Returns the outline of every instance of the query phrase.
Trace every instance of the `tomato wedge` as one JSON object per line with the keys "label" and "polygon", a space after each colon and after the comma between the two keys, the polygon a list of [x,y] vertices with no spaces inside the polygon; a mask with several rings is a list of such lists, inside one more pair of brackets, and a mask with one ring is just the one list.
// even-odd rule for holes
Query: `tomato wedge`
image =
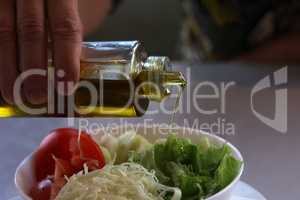
{"label": "tomato wedge", "polygon": [[65,176],[69,177],[83,169],[85,163],[90,171],[103,168],[105,164],[104,156],[99,146],[87,133],[82,131],[80,133],[77,129],[69,128],[60,128],[52,131],[41,143],[35,154],[35,161],[34,168],[37,181],[37,185],[32,188],[31,196],[35,199],[44,200],[54,199],[59,191],[65,183]]}

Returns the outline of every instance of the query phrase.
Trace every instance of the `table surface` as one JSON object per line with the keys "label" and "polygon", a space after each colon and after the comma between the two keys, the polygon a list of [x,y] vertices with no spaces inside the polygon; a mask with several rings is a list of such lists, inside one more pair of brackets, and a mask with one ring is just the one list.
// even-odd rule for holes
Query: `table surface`
{"label": "table surface", "polygon": [[[234,63],[228,64],[209,64],[201,65],[197,64],[177,63],[176,67],[181,69],[189,79],[189,88],[185,92],[182,103],[184,111],[176,115],[175,122],[181,125],[197,125],[197,120],[202,124],[201,128],[213,127],[212,131],[227,139],[239,149],[245,158],[245,172],[242,179],[264,194],[267,199],[276,200],[294,200],[299,199],[300,193],[300,148],[299,117],[300,109],[299,105],[300,97],[300,68],[296,66],[288,66],[288,106],[288,131],[284,134],[269,127],[260,121],[251,110],[250,102],[251,90],[258,81],[277,70],[281,66],[264,66]],[[9,199],[17,195],[13,182],[14,172],[21,160],[33,150],[51,129],[72,125],[72,120],[52,118],[30,119],[30,118],[18,119],[1,119],[0,152],[1,161],[0,166],[0,199]],[[209,110],[217,109],[217,113],[208,115],[199,113],[192,105],[190,113],[186,107],[187,103],[193,100],[188,98],[199,82],[205,84],[208,82],[218,88],[230,82],[235,82],[227,91],[225,101],[218,99],[202,100],[197,103],[202,109]],[[88,119],[90,124],[109,127],[112,123],[123,124],[125,121],[129,123],[168,123],[169,115],[159,112],[158,114],[146,115],[140,118],[125,119],[109,118]],[[275,99],[274,91],[277,87],[271,87],[257,94],[254,101],[255,109],[264,115],[269,116],[274,116]],[[212,89],[202,87],[197,94],[209,93]],[[226,109],[223,114],[220,108],[223,101]],[[154,103],[149,106],[151,110],[158,107],[158,104]],[[190,74],[184,70],[183,66],[190,66]],[[170,105],[173,99],[169,99],[166,105]],[[74,126],[79,126],[77,119]],[[233,129],[226,129],[230,125]]]}

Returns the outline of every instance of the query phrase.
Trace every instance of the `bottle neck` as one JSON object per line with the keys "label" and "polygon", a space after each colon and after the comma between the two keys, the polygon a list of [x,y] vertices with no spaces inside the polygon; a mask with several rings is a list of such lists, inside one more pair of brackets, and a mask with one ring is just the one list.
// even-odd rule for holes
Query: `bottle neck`
{"label": "bottle neck", "polygon": [[142,84],[144,95],[151,100],[158,101],[162,101],[165,97],[170,95],[169,86],[179,86],[182,88],[184,88],[186,84],[186,80],[181,72],[175,72],[171,70],[171,63],[168,57],[148,57],[143,64],[143,70],[139,74],[137,78],[139,83]]}
{"label": "bottle neck", "polygon": [[170,68],[172,68],[170,60],[168,57],[152,56],[151,56],[147,58],[143,64],[143,70],[152,71],[169,71],[173,70]]}

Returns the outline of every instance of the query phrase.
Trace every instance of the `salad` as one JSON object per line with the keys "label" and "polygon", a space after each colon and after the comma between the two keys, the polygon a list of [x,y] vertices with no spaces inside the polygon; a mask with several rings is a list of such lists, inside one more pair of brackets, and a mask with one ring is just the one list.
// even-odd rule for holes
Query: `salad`
{"label": "salad", "polygon": [[138,200],[142,199],[151,200],[194,200],[205,199],[217,193],[231,183],[239,173],[242,163],[233,157],[231,150],[226,144],[222,146],[216,146],[204,138],[198,144],[194,144],[188,139],[171,135],[167,138],[158,140],[152,144],[148,140],[132,131],[127,132],[117,137],[107,135],[92,138],[87,132],[79,132],[75,129],[66,128],[53,130],[42,142],[35,154],[35,162],[36,184],[32,186],[30,195],[33,199],[46,200]]}

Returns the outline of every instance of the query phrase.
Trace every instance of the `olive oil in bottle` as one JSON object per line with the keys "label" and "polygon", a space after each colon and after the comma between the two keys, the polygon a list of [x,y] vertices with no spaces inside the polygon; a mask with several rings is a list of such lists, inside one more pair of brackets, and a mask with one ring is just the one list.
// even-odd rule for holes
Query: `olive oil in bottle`
{"label": "olive oil in bottle", "polygon": [[[52,93],[53,97],[49,98],[53,100],[44,105],[31,105],[25,102],[24,104],[29,110],[19,105],[12,105],[6,104],[0,97],[0,117],[39,117],[58,116],[101,117],[133,117],[142,116],[147,110],[150,101],[155,101],[159,102],[168,97],[170,93],[167,87],[175,85],[184,87],[186,83],[185,79],[181,73],[172,71],[169,59],[166,57],[148,57],[141,43],[137,41],[126,41],[122,42],[84,42],[81,58],[80,81],[77,88],[74,93],[68,96],[61,96],[56,92]],[[49,65],[53,64],[49,61]]]}

